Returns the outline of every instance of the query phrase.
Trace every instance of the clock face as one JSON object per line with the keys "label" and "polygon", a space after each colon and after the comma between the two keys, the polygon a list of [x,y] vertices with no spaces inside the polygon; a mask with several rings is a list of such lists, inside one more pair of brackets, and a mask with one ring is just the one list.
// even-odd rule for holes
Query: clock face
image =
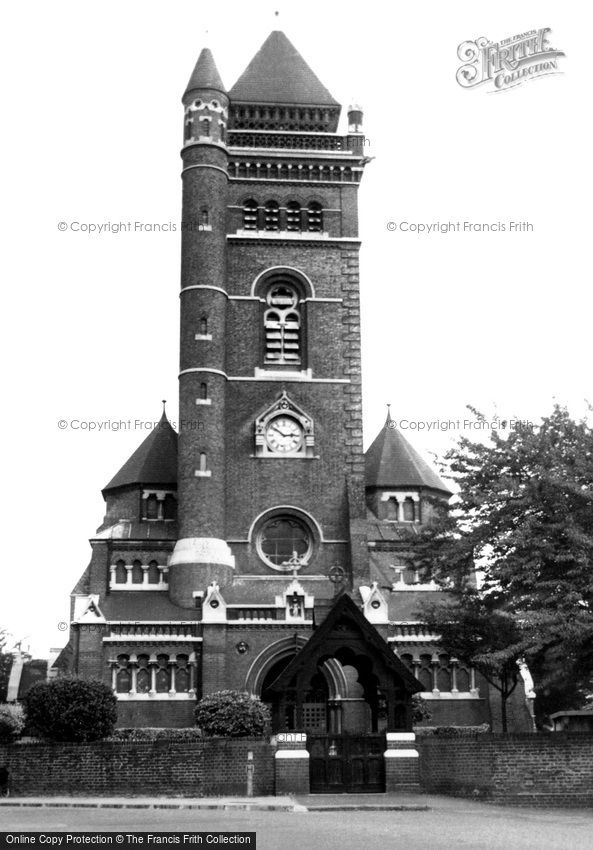
{"label": "clock face", "polygon": [[301,447],[303,439],[303,430],[300,424],[293,418],[286,416],[280,416],[271,420],[267,426],[265,436],[269,449],[275,453],[284,454],[296,451]]}

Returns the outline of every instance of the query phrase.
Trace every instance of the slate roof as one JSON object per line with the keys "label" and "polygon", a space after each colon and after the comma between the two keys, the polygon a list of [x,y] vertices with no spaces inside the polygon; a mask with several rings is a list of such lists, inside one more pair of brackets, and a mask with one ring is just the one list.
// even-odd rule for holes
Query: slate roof
{"label": "slate roof", "polygon": [[157,426],[153,428],[147,437],[106,486],[102,493],[124,486],[149,484],[175,487],[177,482],[177,434],[169,422],[164,412]]}
{"label": "slate roof", "polygon": [[226,94],[226,90],[219,73],[212,53],[209,48],[204,48],[200,54],[193,72],[186,88],[185,94],[191,91],[201,89],[214,89]]}
{"label": "slate roof", "polygon": [[451,496],[451,492],[435,472],[406,439],[388,414],[385,424],[365,454],[367,487],[412,488],[426,488],[436,490]]}
{"label": "slate roof", "polygon": [[229,92],[229,96],[232,102],[264,104],[263,103],[326,106],[338,107],[338,103],[318,78],[284,33],[280,31],[273,31]]}

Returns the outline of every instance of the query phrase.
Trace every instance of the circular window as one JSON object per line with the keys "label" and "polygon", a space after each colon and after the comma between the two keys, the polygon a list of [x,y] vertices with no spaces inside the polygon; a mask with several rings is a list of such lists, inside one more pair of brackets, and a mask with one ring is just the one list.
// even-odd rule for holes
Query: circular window
{"label": "circular window", "polygon": [[313,537],[309,528],[300,518],[288,515],[277,515],[264,522],[258,534],[256,542],[259,555],[266,563],[276,569],[283,569],[287,571],[297,568],[309,560],[313,545]]}

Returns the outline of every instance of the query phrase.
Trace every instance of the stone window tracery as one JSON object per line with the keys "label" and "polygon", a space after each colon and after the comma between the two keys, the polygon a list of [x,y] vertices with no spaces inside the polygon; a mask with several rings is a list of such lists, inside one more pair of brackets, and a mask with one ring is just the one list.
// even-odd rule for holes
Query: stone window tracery
{"label": "stone window tracery", "polygon": [[301,363],[300,340],[301,318],[299,304],[299,297],[296,289],[285,283],[271,285],[268,291],[266,299],[267,307],[264,314],[265,342],[265,364],[292,364],[296,365]]}

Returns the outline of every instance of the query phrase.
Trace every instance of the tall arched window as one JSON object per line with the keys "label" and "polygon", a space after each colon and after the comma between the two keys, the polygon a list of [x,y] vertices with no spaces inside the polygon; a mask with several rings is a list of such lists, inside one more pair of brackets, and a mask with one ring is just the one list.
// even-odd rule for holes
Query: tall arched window
{"label": "tall arched window", "polygon": [[146,519],[158,519],[158,502],[157,498],[156,493],[151,493],[146,500]]}
{"label": "tall arched window", "polygon": [[143,573],[141,561],[137,559],[133,561],[132,568],[132,583],[137,584],[143,584]]}
{"label": "tall arched window", "polygon": [[271,364],[301,364],[301,344],[300,339],[301,319],[299,307],[299,296],[295,289],[286,283],[280,283],[271,285],[266,297],[267,307],[264,314],[265,344],[265,362]]}
{"label": "tall arched window", "polygon": [[202,472],[206,472],[207,470],[207,456],[205,452],[201,452],[199,458],[199,471]]}
{"label": "tall arched window", "polygon": [[408,497],[404,500],[403,507],[403,520],[409,522],[414,522],[416,518],[416,510],[415,503],[413,499]]}
{"label": "tall arched window", "polygon": [[243,229],[248,230],[258,230],[258,206],[256,200],[250,199],[243,204]]}
{"label": "tall arched window", "polygon": [[157,666],[155,679],[156,689],[156,693],[165,693],[169,691],[170,686],[169,663],[169,656],[164,654],[157,655]]}
{"label": "tall arched window", "polygon": [[203,119],[202,121],[202,125],[203,135],[206,136],[210,136],[211,132],[211,123],[210,119]]}
{"label": "tall arched window", "polygon": [[307,223],[308,231],[313,232],[321,232],[323,229],[323,216],[321,204],[312,201],[308,206],[307,211]]}
{"label": "tall arched window", "polygon": [[302,229],[301,216],[301,207],[299,203],[295,202],[290,202],[287,204],[286,219],[286,227],[287,231],[299,231]]}
{"label": "tall arched window", "polygon": [[385,518],[389,520],[397,521],[399,518],[399,505],[397,499],[391,496],[385,503]]}
{"label": "tall arched window", "polygon": [[210,224],[210,218],[208,208],[203,207],[200,212],[200,226],[204,227],[208,227]]}
{"label": "tall arched window", "polygon": [[163,509],[163,516],[165,520],[173,520],[177,518],[177,501],[175,497],[172,493],[167,493],[165,497]]}
{"label": "tall arched window", "polygon": [[279,230],[279,207],[277,201],[268,201],[265,206],[265,230],[270,231],[275,231]]}
{"label": "tall arched window", "polygon": [[200,385],[200,399],[205,401],[208,397],[208,386],[206,382],[202,382]]}
{"label": "tall arched window", "polygon": [[203,336],[208,334],[208,322],[207,317],[203,316],[202,316],[200,320],[199,327],[199,333]]}
{"label": "tall arched window", "polygon": [[116,583],[121,584],[125,584],[127,581],[127,571],[125,565],[125,560],[119,559],[116,563]]}
{"label": "tall arched window", "polygon": [[183,653],[176,656],[176,692],[179,693],[188,692],[189,688],[189,657]]}
{"label": "tall arched window", "polygon": [[151,675],[149,667],[150,660],[148,655],[142,654],[138,656],[137,665],[138,663],[136,678],[136,689],[137,693],[147,693],[150,691],[151,683]]}
{"label": "tall arched window", "polygon": [[116,689],[117,693],[128,693],[131,688],[131,673],[129,667],[129,656],[124,654],[117,656]]}

